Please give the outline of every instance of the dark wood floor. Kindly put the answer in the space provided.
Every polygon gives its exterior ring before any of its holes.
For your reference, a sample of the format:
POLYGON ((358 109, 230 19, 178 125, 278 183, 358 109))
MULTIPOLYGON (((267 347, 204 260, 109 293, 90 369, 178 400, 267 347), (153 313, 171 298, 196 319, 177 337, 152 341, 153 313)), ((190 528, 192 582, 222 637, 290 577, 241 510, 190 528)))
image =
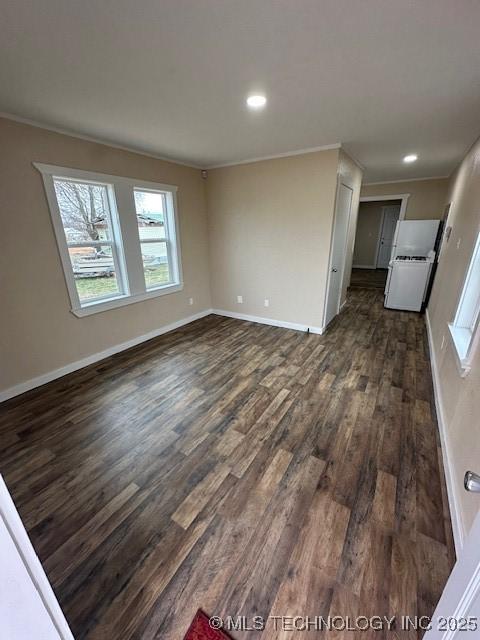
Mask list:
MULTIPOLYGON (((384 310, 380 292, 357 289, 324 337, 212 316, 87 368, 2 405, 0 467, 77 639, 118 640, 127 638, 181 640, 197 608, 222 616, 251 615, 431 615, 453 562, 450 524, 439 464, 439 449, 423 317, 418 314, 384 310)), ((265 632, 232 632, 234 638, 282 638, 269 620, 265 632)), ((415 634, 374 633, 376 639, 416 638, 415 634)), ((325 637, 322 632, 298 633, 294 637, 325 637)), ((327 637, 354 638, 350 633, 327 637)))
POLYGON ((386 269, 359 269, 353 268, 351 274, 350 288, 362 288, 377 289, 383 291, 385 288, 388 270, 386 269))

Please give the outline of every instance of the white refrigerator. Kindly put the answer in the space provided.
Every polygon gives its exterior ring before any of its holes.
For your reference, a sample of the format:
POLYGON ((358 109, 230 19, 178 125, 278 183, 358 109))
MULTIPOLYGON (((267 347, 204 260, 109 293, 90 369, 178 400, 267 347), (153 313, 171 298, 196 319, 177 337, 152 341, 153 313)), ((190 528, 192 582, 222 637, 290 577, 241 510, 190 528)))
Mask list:
POLYGON ((415 256, 427 256, 430 251, 434 249, 439 228, 440 220, 403 220, 397 222, 394 238, 393 237, 391 260, 394 260, 398 255, 415 256))

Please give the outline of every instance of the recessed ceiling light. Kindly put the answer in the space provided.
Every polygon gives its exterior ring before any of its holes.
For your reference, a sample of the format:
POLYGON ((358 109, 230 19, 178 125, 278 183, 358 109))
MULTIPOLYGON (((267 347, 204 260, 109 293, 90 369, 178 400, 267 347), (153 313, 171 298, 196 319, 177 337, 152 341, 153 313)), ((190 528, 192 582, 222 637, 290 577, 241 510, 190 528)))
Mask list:
POLYGON ((261 95, 250 95, 247 99, 247 104, 249 108, 254 109, 259 109, 263 108, 266 104, 267 101, 265 96, 261 95))
POLYGON ((411 163, 416 161, 418 157, 416 154, 411 154, 404 157, 403 160, 404 163, 411 163))

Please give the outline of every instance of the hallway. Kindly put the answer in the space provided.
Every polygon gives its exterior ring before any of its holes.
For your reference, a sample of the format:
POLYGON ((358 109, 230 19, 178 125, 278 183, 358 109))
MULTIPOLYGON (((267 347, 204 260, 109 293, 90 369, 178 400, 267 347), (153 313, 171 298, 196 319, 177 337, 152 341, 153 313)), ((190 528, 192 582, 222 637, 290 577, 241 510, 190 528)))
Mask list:
POLYGON ((388 272, 388 269, 364 269, 352 268, 351 279, 349 287, 351 289, 376 289, 384 291, 388 272))

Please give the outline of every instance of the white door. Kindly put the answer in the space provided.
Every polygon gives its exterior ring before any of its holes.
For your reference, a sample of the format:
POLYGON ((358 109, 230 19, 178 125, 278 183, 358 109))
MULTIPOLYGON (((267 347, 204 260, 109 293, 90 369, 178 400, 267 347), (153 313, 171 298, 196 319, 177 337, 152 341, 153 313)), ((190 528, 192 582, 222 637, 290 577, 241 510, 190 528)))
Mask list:
POLYGON ((472 640, 480 637, 480 511, 476 518, 445 587, 431 621, 431 629, 424 635, 424 640, 472 640))
POLYGON ((338 188, 331 248, 330 265, 330 270, 327 287, 327 296, 325 316, 325 327, 338 314, 339 310, 342 285, 346 255, 346 246, 353 191, 350 187, 340 183, 338 188))
POLYGON ((390 205, 382 207, 383 215, 382 224, 380 232, 379 245, 376 267, 379 268, 388 268, 392 249, 392 244, 396 226, 400 212, 400 205, 390 205))
POLYGON ((73 636, 66 621, 43 569, 37 557, 6 487, 0 475, 0 638, 7 640, 73 640, 73 636))

